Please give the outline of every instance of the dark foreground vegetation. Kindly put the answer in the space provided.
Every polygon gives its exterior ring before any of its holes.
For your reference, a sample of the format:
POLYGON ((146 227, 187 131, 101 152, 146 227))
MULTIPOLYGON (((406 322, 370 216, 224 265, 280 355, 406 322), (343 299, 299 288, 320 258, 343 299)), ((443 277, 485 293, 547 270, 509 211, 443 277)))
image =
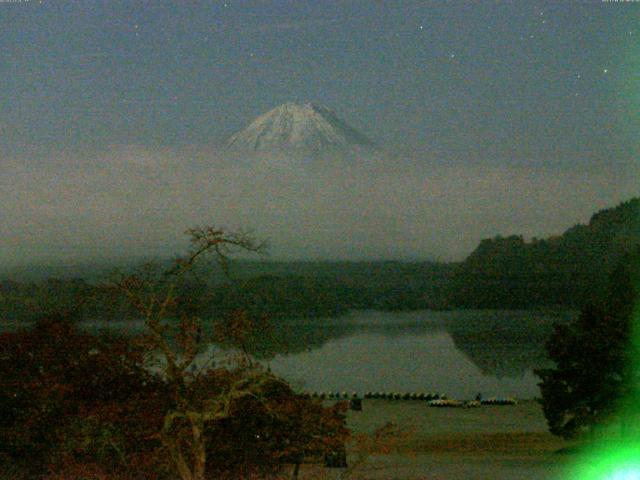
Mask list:
POLYGON ((141 344, 120 338, 91 335, 79 332, 69 318, 52 316, 41 319, 32 330, 1 334, 0 340, 0 413, 0 470, 9 475, 2 478, 93 479, 107 478, 144 479, 206 478, 196 476, 198 454, 207 459, 203 468, 208 478, 268 478, 293 464, 315 460, 320 461, 344 442, 348 433, 344 426, 343 407, 325 408, 320 402, 296 394, 286 383, 255 366, 240 362, 232 368, 214 368, 172 380, 145 368, 146 350, 141 344), (203 452, 197 450, 189 420, 180 414, 197 415, 204 411, 212 413, 200 420, 203 452), (173 424, 166 428, 173 414, 173 424))
POLYGON ((327 461, 342 453, 349 433, 345 426, 344 404, 328 407, 294 392, 289 385, 254 362, 244 345, 248 333, 263 328, 263 322, 244 310, 235 309, 219 317, 215 331, 205 331, 187 287, 196 284, 192 268, 208 255, 223 266, 233 250, 258 251, 262 247, 249 237, 208 228, 190 230, 192 250, 168 268, 146 266, 140 270, 116 275, 98 288, 106 307, 110 301, 143 319, 146 333, 137 337, 92 336, 76 329, 77 314, 84 306, 80 295, 76 306, 56 301, 57 311, 40 316, 31 328, 1 333, 0 342, 0 472, 5 478, 84 479, 157 479, 204 480, 208 478, 271 478, 288 468, 307 462, 327 461), (203 349, 214 340, 234 345, 239 353, 237 357, 214 358, 203 349))
POLYGON ((554 333, 547 342, 548 357, 554 362, 554 367, 535 371, 542 380, 540 384, 543 408, 551 433, 567 438, 573 438, 591 434, 599 427, 615 424, 623 435, 639 435, 638 422, 640 415, 640 308, 638 304, 640 290, 640 247, 634 252, 621 258, 611 277, 604 295, 598 296, 584 306, 580 314, 573 322, 556 325, 554 333))

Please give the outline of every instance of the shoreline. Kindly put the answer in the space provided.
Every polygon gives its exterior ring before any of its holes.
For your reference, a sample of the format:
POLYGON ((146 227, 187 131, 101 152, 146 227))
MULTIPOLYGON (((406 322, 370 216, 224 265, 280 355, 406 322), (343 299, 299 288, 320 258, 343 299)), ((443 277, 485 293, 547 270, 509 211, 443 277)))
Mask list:
POLYGON ((431 479, 476 479, 509 480, 532 479, 549 480, 566 478, 566 471, 575 455, 562 452, 576 444, 554 436, 548 432, 542 409, 535 400, 522 400, 516 405, 494 406, 486 405, 476 408, 434 408, 423 402, 364 399, 362 403, 362 411, 347 411, 347 423, 356 438, 371 434, 379 427, 389 422, 395 426, 397 435, 366 453, 366 461, 362 461, 362 446, 352 442, 347 450, 350 473, 342 469, 320 469, 316 466, 303 466, 301 478, 337 478, 418 480, 431 479))

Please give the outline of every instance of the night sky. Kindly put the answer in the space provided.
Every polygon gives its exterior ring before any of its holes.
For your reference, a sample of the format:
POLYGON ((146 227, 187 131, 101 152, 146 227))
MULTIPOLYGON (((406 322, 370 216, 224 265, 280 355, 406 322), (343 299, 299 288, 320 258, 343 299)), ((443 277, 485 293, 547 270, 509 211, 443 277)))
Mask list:
POLYGON ((219 223, 232 228, 249 227, 270 240, 275 258, 460 258, 469 253, 481 238, 498 234, 552 235, 589 218, 591 212, 637 195, 640 145, 640 2, 446 2, 298 1, 24 1, 0 1, 0 202, 0 259, 7 264, 163 252, 176 246, 183 230, 193 224, 219 223), (386 167, 339 173, 329 167, 322 172, 283 171, 263 165, 248 171, 227 165, 216 150, 219 143, 258 115, 286 101, 325 104, 382 146, 389 156, 386 167))

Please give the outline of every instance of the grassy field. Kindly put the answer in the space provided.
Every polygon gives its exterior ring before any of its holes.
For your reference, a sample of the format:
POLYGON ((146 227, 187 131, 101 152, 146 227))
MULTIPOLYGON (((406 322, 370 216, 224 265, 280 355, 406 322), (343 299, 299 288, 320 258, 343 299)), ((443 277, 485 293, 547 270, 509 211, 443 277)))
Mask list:
POLYGON ((383 450, 362 452, 362 446, 352 447, 348 457, 351 471, 322 469, 311 466, 303 466, 300 478, 410 479, 460 479, 464 480, 481 479, 501 480, 505 479, 572 479, 566 470, 574 459, 573 455, 557 452, 572 444, 549 434, 540 406, 533 400, 524 401, 515 406, 485 406, 470 409, 429 407, 425 402, 409 401, 363 400, 363 412, 349 412, 348 423, 356 434, 371 433, 386 422, 393 422, 399 434, 397 440, 382 441, 383 450))

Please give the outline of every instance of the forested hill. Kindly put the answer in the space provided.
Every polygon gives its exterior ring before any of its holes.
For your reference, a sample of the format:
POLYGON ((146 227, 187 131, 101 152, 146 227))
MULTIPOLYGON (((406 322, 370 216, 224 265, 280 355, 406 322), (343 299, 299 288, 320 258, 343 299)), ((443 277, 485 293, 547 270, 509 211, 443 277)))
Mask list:
MULTIPOLYGON (((594 214, 587 225, 576 225, 560 236, 527 242, 521 236, 499 237, 484 240, 462 263, 406 262, 313 262, 237 261, 232 264, 233 278, 229 279, 215 269, 202 271, 198 277, 206 282, 195 289, 190 287, 189 294, 196 299, 203 316, 242 307, 256 314, 265 314, 272 318, 335 316, 352 309, 404 310, 458 308, 522 309, 538 307, 580 308, 586 301, 594 300, 607 289, 609 275, 630 251, 640 248, 640 197, 594 214)), ((99 294, 99 279, 107 270, 107 264, 81 267, 26 269, 14 275, 0 275, 0 320, 31 320, 44 312, 82 304, 84 317, 93 319, 110 317, 124 318, 129 314, 99 294)))
POLYGON ((480 308, 524 308, 541 305, 579 307, 587 301, 597 298, 606 288, 609 274, 626 255, 640 245, 640 198, 634 198, 613 208, 602 210, 593 215, 587 225, 576 225, 560 236, 526 242, 521 236, 499 237, 483 240, 476 249, 456 268, 451 285, 450 303, 456 306, 480 308))

